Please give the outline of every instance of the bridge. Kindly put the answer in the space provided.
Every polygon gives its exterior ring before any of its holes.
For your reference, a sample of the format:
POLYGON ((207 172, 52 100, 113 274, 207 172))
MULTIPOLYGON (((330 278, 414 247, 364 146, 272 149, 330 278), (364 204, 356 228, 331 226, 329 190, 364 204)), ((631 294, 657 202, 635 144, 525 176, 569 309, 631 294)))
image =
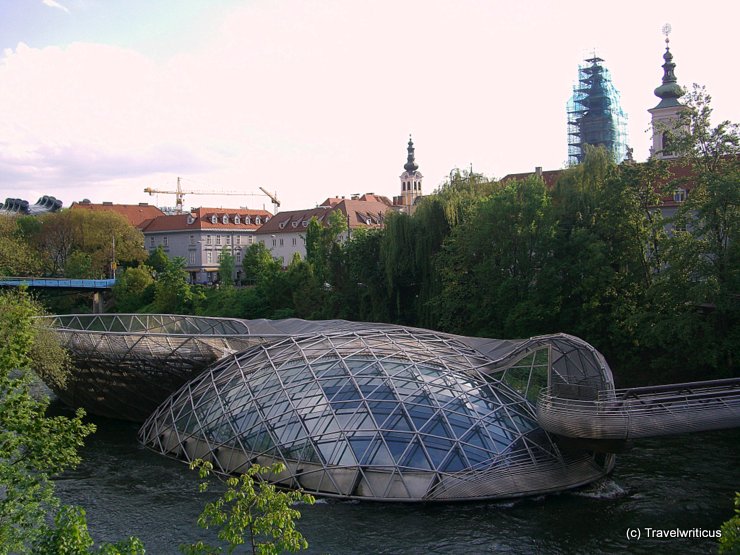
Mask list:
POLYGON ((537 404, 537 418, 540 425, 549 432, 570 438, 604 440, 622 440, 728 428, 740 426, 740 378, 599 391, 589 395, 588 390, 561 385, 544 389, 540 392, 537 404))
POLYGON ((19 277, 2 277, 0 280, 0 287, 18 287, 23 286, 33 288, 57 288, 98 291, 111 289, 116 283, 117 279, 85 279, 51 278, 19 277))
POLYGON ((0 277, 0 287, 22 287, 50 289, 73 291, 89 291, 93 293, 92 306, 93 313, 100 313, 104 312, 104 304, 101 292, 112 289, 118 280, 114 279, 81 279, 57 278, 13 277, 0 277))

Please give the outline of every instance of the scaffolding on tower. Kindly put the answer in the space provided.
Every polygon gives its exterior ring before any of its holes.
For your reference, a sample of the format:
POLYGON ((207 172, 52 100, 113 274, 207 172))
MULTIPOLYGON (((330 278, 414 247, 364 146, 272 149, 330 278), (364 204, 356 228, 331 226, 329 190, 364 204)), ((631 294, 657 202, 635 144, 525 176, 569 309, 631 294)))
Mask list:
POLYGON ((604 146, 612 155, 617 163, 623 162, 627 154, 627 145, 626 116, 621 107, 619 91, 614 86, 609 71, 603 64, 604 60, 595 56, 585 60, 585 64, 579 65, 579 77, 567 106, 568 120, 568 162, 572 165, 582 163, 585 153, 585 145, 604 146))

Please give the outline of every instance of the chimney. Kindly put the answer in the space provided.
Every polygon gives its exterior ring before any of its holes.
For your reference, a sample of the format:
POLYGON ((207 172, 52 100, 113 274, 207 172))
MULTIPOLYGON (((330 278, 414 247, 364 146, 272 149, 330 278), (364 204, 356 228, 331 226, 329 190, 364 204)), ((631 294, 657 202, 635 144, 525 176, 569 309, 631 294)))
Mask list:
POLYGON ((536 168, 535 166, 535 175, 539 177, 542 177, 542 168, 541 166, 537 166, 536 168))

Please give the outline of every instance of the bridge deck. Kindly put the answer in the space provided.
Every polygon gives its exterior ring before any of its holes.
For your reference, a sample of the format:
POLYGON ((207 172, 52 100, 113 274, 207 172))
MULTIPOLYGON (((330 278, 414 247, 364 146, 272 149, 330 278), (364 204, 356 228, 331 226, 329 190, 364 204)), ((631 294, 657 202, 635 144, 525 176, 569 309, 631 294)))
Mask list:
POLYGON ((116 279, 84 279, 50 278, 4 277, 0 279, 0 287, 18 287, 22 286, 38 288, 58 288, 77 289, 94 290, 111 289, 116 283, 116 279))
POLYGON ((544 389, 539 395, 537 407, 537 417, 541 426, 549 432, 573 438, 602 439, 624 439, 665 435, 736 427, 740 427, 740 378, 666 385, 601 392, 596 400, 573 399, 559 394, 555 388, 544 389))

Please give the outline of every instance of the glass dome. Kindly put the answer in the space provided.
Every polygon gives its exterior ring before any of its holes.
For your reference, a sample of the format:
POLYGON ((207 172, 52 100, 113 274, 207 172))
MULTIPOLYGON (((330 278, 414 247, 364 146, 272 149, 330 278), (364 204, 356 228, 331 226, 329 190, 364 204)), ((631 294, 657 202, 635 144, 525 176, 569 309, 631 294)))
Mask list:
POLYGON ((606 473, 613 461, 584 451, 564 452, 537 423, 532 401, 498 378, 491 359, 452 337, 423 330, 383 328, 290 337, 248 349, 218 362, 171 396, 146 422, 140 432, 141 441, 157 451, 188 461, 201 458, 213 461, 216 471, 228 474, 241 473, 252 464, 284 463, 285 472, 266 478, 286 487, 300 488, 318 495, 397 501, 451 500, 508 497, 558 490, 592 481, 606 473))

